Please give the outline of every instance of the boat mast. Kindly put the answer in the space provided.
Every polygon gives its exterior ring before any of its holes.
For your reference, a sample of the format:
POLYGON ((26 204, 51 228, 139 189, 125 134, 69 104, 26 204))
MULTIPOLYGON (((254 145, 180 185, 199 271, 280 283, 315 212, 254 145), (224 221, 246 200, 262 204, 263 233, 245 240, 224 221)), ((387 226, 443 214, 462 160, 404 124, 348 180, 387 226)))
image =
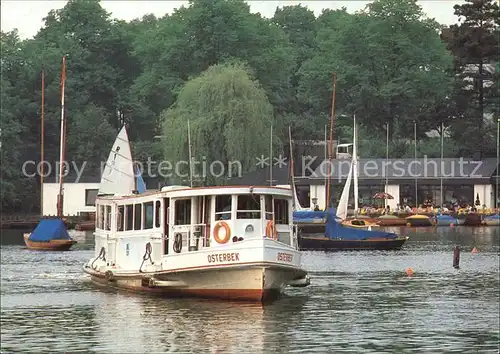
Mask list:
POLYGON ((192 164, 192 154, 191 141, 190 128, 190 124, 189 119, 187 123, 188 129, 188 145, 189 163, 189 174, 190 186, 192 189, 193 185, 193 181, 192 164))
POLYGON ((329 153, 329 158, 327 182, 326 191, 326 210, 330 204, 330 185, 331 175, 333 170, 332 166, 333 150, 333 143, 334 121, 334 110, 335 104, 336 82, 336 73, 333 73, 333 81, 332 102, 331 113, 330 130, 329 153))
POLYGON ((359 207, 358 202, 359 197, 358 182, 358 164, 357 157, 358 159, 357 146, 357 128, 356 117, 354 113, 353 117, 354 125, 353 133, 354 131, 353 138, 353 155, 352 162, 353 166, 354 184, 354 213, 356 217, 358 212, 359 207))
POLYGON ((57 207, 57 216, 62 219, 63 216, 63 171, 64 165, 63 167, 65 144, 65 136, 66 128, 65 130, 64 107, 65 91, 66 69, 66 56, 63 56, 62 62, 61 85, 61 129, 60 133, 61 137, 60 142, 60 156, 59 183, 59 191, 57 207))
MULTIPOLYGON (((415 120, 414 123, 414 160, 416 164, 417 156, 417 124, 415 120)), ((415 179, 415 208, 418 208, 418 181, 416 176, 415 179)))
POLYGON ((44 67, 42 67, 41 100, 41 168, 40 175, 41 173, 40 180, 40 214, 43 218, 43 196, 44 176, 44 163, 45 165, 44 156, 44 105, 45 101, 44 92, 44 80, 45 72, 44 67))
POLYGON ((444 147, 444 125, 442 121, 441 126, 441 148, 440 175, 440 207, 442 210, 443 202, 443 184, 442 171, 443 167, 444 147))
POLYGON ((272 145, 273 141, 272 137, 273 133, 273 126, 271 123, 270 132, 270 154, 269 173, 269 185, 272 186, 273 184, 273 175, 272 171, 273 165, 273 149, 272 145))
POLYGON ((292 201, 293 205, 293 209, 296 210, 297 207, 295 201, 296 191, 294 181, 294 162, 292 148, 292 141, 291 128, 289 125, 288 132, 289 138, 290 158, 289 156, 290 162, 290 184, 292 191, 294 197, 292 201))
MULTIPOLYGON (((388 177, 387 173, 388 173, 387 169, 389 156, 389 123, 386 123, 386 165, 384 166, 385 180, 385 193, 388 193, 388 177)), ((387 199, 385 199, 385 207, 387 207, 388 201, 387 203, 387 199)))

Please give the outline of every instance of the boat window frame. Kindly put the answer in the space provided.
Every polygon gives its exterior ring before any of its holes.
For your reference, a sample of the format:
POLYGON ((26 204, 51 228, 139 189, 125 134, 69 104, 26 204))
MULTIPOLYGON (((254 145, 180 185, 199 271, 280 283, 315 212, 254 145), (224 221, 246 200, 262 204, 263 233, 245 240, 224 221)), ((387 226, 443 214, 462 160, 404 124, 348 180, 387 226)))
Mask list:
POLYGON ((133 226, 134 226, 133 230, 135 231, 139 231, 142 230, 142 226, 143 222, 142 223, 143 218, 142 213, 142 203, 134 203, 134 222, 133 226))
POLYGON ((219 195, 215 195, 214 202, 214 212, 215 220, 230 220, 232 219, 233 199, 233 195, 231 194, 223 194, 219 195), (228 207, 227 205, 223 207, 221 211, 217 211, 221 208, 218 208, 218 204, 219 198, 229 198, 229 210, 223 210, 228 207))
POLYGON ((124 231, 125 223, 125 205, 117 205, 117 214, 116 212, 117 218, 116 224, 117 226, 117 232, 119 232, 124 231))
POLYGON ((173 225, 176 226, 191 225, 192 219, 191 215, 192 205, 192 198, 190 197, 187 197, 183 198, 178 198, 174 199, 173 208, 174 206, 174 215, 173 225), (187 216, 186 216, 182 222, 188 222, 186 223, 178 223, 178 213, 180 209, 178 206, 180 202, 184 202, 187 203, 186 207, 184 208, 187 216))
POLYGON ((261 207, 262 209, 262 203, 261 194, 256 194, 253 193, 249 194, 239 194, 235 195, 236 197, 236 219, 239 220, 257 219, 261 219, 262 215, 261 207), (248 203, 246 203, 247 201, 256 202, 258 203, 258 208, 254 209, 250 209, 246 207, 254 207, 248 203), (243 200, 246 205, 242 206, 239 202, 243 200), (244 198, 249 198, 246 202, 244 198), (240 209, 240 206, 244 208, 240 209))
POLYGON ((143 203, 142 204, 142 212, 143 216, 142 229, 145 230, 153 229, 154 225, 154 201, 148 201, 143 203), (151 211, 151 217, 150 222, 148 225, 147 214, 147 209, 150 205, 151 211))
POLYGON ((134 204, 126 204, 125 207, 125 224, 124 231, 133 231, 134 229, 134 204))
POLYGON ((112 210, 111 205, 105 205, 105 230, 107 231, 111 231, 111 224, 112 214, 111 216, 112 210))
POLYGON ((161 226, 161 220, 162 208, 162 204, 160 200, 156 200, 155 202, 154 200, 154 227, 156 228, 160 228, 161 226))
POLYGON ((290 201, 288 198, 282 197, 284 198, 274 197, 273 200, 274 219, 276 224, 279 225, 288 225, 290 224, 289 213, 290 201), (283 203, 285 204, 281 207, 276 207, 280 205, 277 203, 283 203))

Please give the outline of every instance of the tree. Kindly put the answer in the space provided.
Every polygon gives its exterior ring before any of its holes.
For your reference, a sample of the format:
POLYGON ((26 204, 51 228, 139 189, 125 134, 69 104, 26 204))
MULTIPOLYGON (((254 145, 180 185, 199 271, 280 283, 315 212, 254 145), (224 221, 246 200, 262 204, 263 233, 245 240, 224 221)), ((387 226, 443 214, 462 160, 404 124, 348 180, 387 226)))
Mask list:
MULTIPOLYGON (((164 145, 166 159, 173 164, 183 161, 188 161, 188 139, 187 122, 190 121, 193 159, 197 161, 206 161, 209 166, 219 160, 223 165, 227 175, 230 168, 235 168, 234 161, 239 161, 244 172, 255 169, 255 158, 261 155, 268 156, 270 136, 269 132, 273 116, 272 108, 263 89, 244 65, 238 63, 213 65, 199 76, 187 82, 180 92, 175 105, 163 113, 164 127, 164 145)), ((217 178, 213 176, 204 176, 201 164, 193 165, 196 173, 203 178, 205 183, 223 182, 223 177, 217 178)), ((281 145, 275 137, 276 152, 281 145)))
POLYGON ((499 100, 498 85, 499 74, 494 65, 499 62, 499 45, 498 41, 499 29, 499 8, 498 3, 491 0, 467 0, 463 5, 454 5, 455 15, 459 16, 460 23, 449 27, 442 32, 442 39, 446 42, 448 49, 454 54, 454 73, 459 80, 458 91, 457 95, 462 97, 462 102, 467 102, 468 106, 462 106, 462 118, 455 121, 453 127, 453 133, 459 139, 463 131, 467 131, 471 138, 466 140, 461 153, 470 154, 476 151, 487 153, 489 144, 480 144, 489 133, 488 124, 485 127, 485 117, 498 115, 499 100))
POLYGON ((418 117, 421 135, 435 125, 429 113, 435 110, 435 106, 444 99, 450 90, 452 83, 447 71, 451 64, 451 59, 437 33, 439 26, 435 21, 426 18, 415 0, 378 0, 371 4, 364 12, 351 15, 337 11, 335 20, 327 23, 332 29, 327 28, 318 30, 318 53, 300 68, 301 80, 299 94, 303 101, 309 103, 313 111, 319 114, 330 111, 331 102, 330 92, 332 72, 337 72, 337 98, 336 113, 351 115, 355 111, 362 124, 383 133, 387 122, 399 130, 391 132, 405 137, 411 134, 414 120, 418 117))

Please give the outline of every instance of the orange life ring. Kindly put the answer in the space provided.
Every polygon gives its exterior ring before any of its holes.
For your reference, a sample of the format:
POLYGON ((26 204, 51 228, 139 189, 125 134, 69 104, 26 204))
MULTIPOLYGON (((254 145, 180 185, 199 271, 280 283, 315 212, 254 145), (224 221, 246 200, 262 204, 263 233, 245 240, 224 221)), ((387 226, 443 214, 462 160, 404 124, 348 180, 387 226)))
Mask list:
POLYGON ((216 242, 220 244, 224 244, 228 242, 231 236, 231 231, 229 226, 226 222, 222 221, 220 221, 214 226, 213 235, 214 238, 216 242), (219 237, 219 232, 221 228, 225 228, 225 234, 224 238, 219 237))
POLYGON ((276 226, 273 220, 269 220, 266 227, 266 237, 276 240, 277 238, 277 231, 276 226))

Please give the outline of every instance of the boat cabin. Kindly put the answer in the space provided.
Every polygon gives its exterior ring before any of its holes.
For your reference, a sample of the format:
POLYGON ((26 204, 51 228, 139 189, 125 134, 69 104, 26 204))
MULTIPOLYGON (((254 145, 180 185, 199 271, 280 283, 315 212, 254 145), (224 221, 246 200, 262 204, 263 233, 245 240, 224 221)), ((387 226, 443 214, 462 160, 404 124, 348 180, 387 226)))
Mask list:
POLYGON ((292 193, 289 188, 269 187, 216 187, 190 188, 182 186, 169 186, 157 191, 125 196, 104 196, 96 198, 96 256, 104 246, 107 251, 106 259, 109 265, 120 267, 140 269, 140 263, 146 255, 144 245, 149 242, 151 246, 149 252, 152 262, 158 262, 164 257, 177 256, 209 250, 220 250, 252 240, 272 239, 276 242, 297 248, 297 242, 293 228, 292 217, 292 193))

